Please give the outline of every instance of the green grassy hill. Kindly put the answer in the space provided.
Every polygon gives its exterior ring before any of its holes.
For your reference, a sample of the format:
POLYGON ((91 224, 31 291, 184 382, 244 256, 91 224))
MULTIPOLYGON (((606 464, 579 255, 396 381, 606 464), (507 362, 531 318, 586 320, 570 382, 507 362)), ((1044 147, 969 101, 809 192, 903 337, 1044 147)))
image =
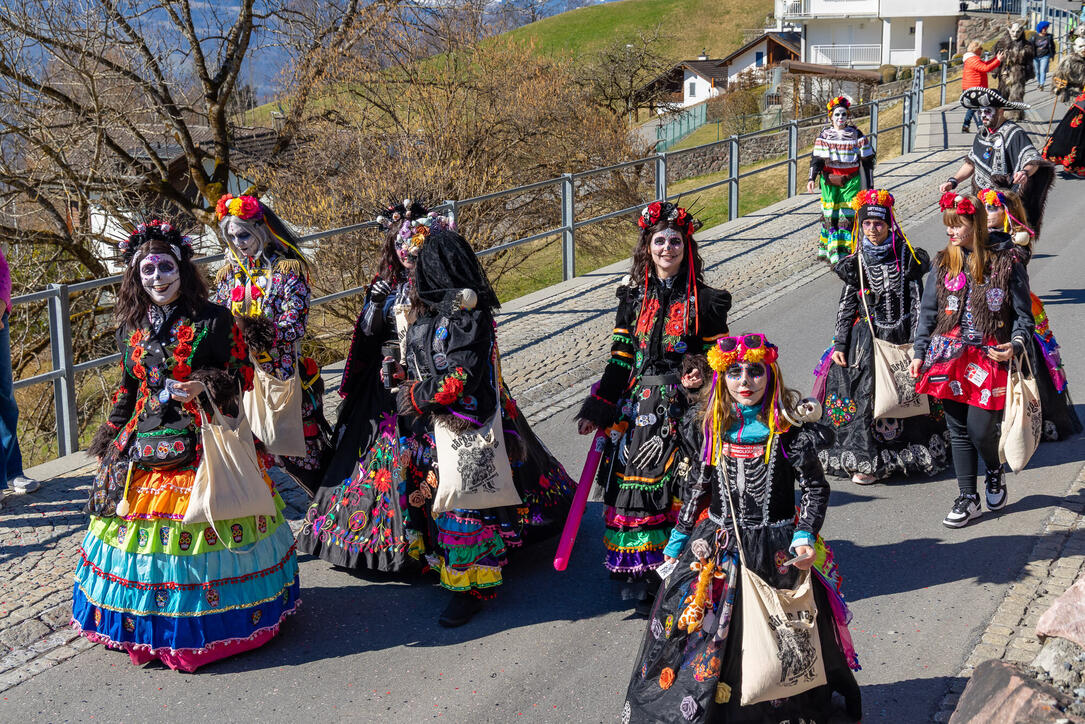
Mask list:
POLYGON ((710 57, 721 57, 741 46, 743 29, 760 28, 773 9, 773 0, 621 0, 562 13, 510 31, 507 35, 515 39, 534 42, 536 52, 547 54, 569 53, 576 55, 591 53, 623 36, 631 37, 641 30, 649 30, 659 25, 668 38, 663 52, 677 61, 694 58, 706 48, 710 57))

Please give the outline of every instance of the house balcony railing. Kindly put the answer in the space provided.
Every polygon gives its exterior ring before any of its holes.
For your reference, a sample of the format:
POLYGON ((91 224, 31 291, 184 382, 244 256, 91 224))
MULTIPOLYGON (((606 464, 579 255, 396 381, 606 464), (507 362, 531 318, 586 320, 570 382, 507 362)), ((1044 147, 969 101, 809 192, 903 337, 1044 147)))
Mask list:
POLYGON ((776 16, 785 20, 792 19, 823 17, 856 17, 865 16, 876 17, 879 12, 879 0, 777 0, 777 9, 776 16))
POLYGON ((808 46, 808 62, 817 64, 849 67, 862 66, 878 66, 881 62, 881 46, 877 44, 854 44, 852 45, 814 45, 808 46))

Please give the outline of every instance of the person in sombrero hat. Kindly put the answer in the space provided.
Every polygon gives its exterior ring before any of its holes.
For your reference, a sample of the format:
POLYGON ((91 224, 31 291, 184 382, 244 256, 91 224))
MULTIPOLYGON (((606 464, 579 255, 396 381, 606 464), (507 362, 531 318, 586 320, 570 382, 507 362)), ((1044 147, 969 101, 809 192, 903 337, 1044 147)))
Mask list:
POLYGON ((1018 187, 1034 222, 1041 218, 1047 192, 1054 180, 1054 166, 1044 159, 1027 134, 1018 124, 1006 119, 1005 112, 1009 109, 1024 110, 1030 108, 1028 104, 1007 100, 997 89, 977 87, 962 92, 959 102, 965 109, 977 109, 981 126, 974 139, 972 147, 959 170, 939 187, 941 193, 956 191, 960 183, 971 178, 976 193, 992 185, 991 176, 1005 175, 1011 178, 1013 184, 1018 187))

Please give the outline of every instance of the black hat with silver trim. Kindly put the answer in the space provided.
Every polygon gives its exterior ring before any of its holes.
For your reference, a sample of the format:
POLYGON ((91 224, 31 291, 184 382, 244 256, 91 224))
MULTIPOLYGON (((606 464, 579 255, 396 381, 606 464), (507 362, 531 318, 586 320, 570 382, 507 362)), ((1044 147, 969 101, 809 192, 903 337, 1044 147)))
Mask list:
POLYGON ((1032 107, 1028 104, 1009 100, 1004 97, 994 88, 976 87, 964 90, 959 101, 960 105, 967 109, 1000 108, 1011 110, 1026 110, 1032 107))

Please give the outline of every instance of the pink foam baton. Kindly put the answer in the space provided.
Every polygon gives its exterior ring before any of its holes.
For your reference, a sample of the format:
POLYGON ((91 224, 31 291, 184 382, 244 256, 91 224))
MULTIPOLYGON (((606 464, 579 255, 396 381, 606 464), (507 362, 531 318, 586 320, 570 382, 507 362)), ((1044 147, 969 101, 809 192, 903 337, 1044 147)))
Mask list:
POLYGON ((578 486, 565 523, 558 546, 553 565, 556 570, 561 571, 566 569, 578 531, 588 498, 602 455, 606 434, 605 429, 597 429, 585 462, 579 481, 578 486))

